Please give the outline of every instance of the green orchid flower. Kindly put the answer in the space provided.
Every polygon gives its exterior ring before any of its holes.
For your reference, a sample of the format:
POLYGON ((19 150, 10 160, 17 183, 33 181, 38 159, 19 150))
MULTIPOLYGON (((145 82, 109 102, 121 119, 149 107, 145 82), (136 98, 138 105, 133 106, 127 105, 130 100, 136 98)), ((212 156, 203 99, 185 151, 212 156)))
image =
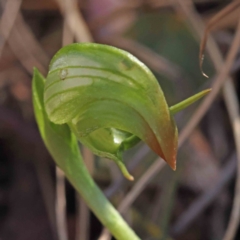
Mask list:
POLYGON ((155 152, 160 156, 175 170, 176 166, 177 143, 178 135, 177 128, 173 118, 174 114, 191 104, 209 92, 209 90, 203 91, 169 108, 162 91, 155 77, 145 65, 129 53, 113 47, 97 44, 83 43, 85 44, 72 44, 61 49, 53 58, 50 64, 48 75, 46 79, 35 68, 32 87, 34 110, 40 133, 47 148, 57 164, 63 171, 68 179, 85 200, 87 204, 104 226, 106 226, 116 239, 123 240, 128 239, 139 240, 139 238, 118 213, 96 185, 87 170, 79 150, 78 140, 93 151, 96 155, 114 160, 117 164, 126 178, 133 181, 133 178, 127 170, 122 159, 123 152, 132 147, 142 140, 155 152))
MULTIPOLYGON (((141 62, 128 52, 110 46, 90 43, 77 43, 62 48, 53 58, 50 64, 49 71, 46 81, 44 91, 44 103, 46 112, 50 121, 56 124, 67 124, 80 142, 89 148, 96 155, 114 160, 123 172, 124 176, 131 180, 133 179, 126 169, 122 159, 123 152, 137 144, 141 140, 145 142, 151 149, 168 163, 172 169, 176 170, 176 160, 178 133, 176 125, 173 118, 174 113, 184 108, 191 103, 189 99, 169 109, 163 92, 152 72, 141 62)), ((192 101, 194 101, 206 94, 208 90, 192 97, 192 101)))

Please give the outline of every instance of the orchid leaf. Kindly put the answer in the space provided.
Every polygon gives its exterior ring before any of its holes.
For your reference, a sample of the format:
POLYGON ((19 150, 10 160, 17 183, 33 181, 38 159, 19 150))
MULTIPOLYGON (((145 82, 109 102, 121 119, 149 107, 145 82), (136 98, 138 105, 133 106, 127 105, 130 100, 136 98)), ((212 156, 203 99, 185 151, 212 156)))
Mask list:
POLYGON ((76 138, 74 134, 70 130, 69 126, 66 124, 58 125, 60 124, 55 124, 49 120, 44 107, 44 102, 43 98, 44 94, 44 88, 46 80, 44 78, 37 69, 34 69, 33 84, 32 83, 33 93, 33 98, 34 110, 37 123, 43 140, 50 153, 54 159, 57 159, 57 165, 61 167, 62 169, 66 169, 67 164, 70 164, 70 159, 76 159, 80 160, 82 158, 79 152, 78 143, 76 138))

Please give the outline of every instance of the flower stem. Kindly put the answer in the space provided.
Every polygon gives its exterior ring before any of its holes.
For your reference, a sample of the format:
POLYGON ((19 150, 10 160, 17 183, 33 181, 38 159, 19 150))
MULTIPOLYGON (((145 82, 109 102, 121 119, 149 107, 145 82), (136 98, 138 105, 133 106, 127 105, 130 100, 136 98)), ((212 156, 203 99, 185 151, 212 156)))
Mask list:
POLYGON ((84 199, 88 206, 94 213, 98 218, 104 226, 106 226, 115 238, 119 240, 129 240, 127 239, 136 240, 141 240, 128 225, 117 211, 107 199, 102 192, 95 183, 89 173, 82 159, 76 158, 71 160, 71 164, 70 164, 64 169, 63 169, 68 179, 79 193, 84 199))

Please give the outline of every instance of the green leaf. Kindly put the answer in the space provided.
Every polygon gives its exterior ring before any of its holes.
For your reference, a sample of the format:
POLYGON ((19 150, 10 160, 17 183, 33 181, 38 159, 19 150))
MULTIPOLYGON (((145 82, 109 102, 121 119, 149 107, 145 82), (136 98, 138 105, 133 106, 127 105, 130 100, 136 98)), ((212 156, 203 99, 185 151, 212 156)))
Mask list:
POLYGON ((44 103, 49 119, 56 124, 68 124, 79 140, 93 151, 97 155, 115 160, 118 164, 122 164, 122 152, 136 143, 138 138, 144 141, 174 169, 176 168, 177 137, 178 138, 176 125, 171 115, 163 93, 156 79, 149 69, 141 62, 129 53, 113 47, 97 44, 83 43, 85 44, 72 44, 61 49, 52 59, 44 90, 44 103))
POLYGON ((44 86, 46 81, 42 75, 41 75, 37 69, 34 69, 34 73, 32 87, 33 97, 33 101, 35 116, 42 138, 51 155, 55 159, 57 164, 63 169, 67 169, 67 164, 70 164, 70 160, 75 158, 82 159, 79 151, 78 144, 77 140, 75 136, 70 130, 67 124, 60 125, 52 123, 49 119, 45 111, 43 98, 44 92, 44 86))

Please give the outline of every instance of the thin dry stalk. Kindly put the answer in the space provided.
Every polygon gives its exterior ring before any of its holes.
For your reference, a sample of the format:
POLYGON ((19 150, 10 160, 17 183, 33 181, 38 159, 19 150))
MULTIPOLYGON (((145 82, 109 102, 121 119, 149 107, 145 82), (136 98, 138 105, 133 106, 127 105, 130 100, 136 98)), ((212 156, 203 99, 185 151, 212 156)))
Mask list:
MULTIPOLYGON (((221 69, 222 59, 221 54, 215 42, 210 38, 209 44, 207 47, 208 52, 216 68, 219 72, 218 76, 215 81, 213 85, 213 90, 211 94, 205 98, 202 104, 196 112, 196 113, 190 121, 185 130, 185 134, 180 141, 184 142, 187 134, 192 131, 194 124, 198 123, 209 107, 218 93, 222 85, 224 84, 223 91, 224 89, 224 98, 230 118, 234 134, 234 138, 236 146, 238 163, 238 168, 237 177, 235 189, 235 195, 233 203, 233 207, 230 219, 225 236, 224 235, 224 240, 230 240, 234 238, 239 223, 240 213, 240 207, 239 203, 240 199, 240 142, 240 126, 239 107, 238 102, 232 81, 228 77, 229 72, 232 64, 238 52, 239 47, 240 43, 240 20, 239 20, 233 42, 227 56, 225 63, 221 69), (223 83, 228 80, 225 84, 223 83)), ((195 11, 191 0, 188 6, 181 1, 177 0, 177 1, 188 18, 191 22, 196 32, 201 36, 203 29, 203 24, 201 19, 195 11)), ((232 7, 226 9, 229 11, 232 10, 232 7)), ((200 51, 204 51, 203 47, 200 51)), ((206 41, 204 38, 202 42, 206 41)), ((236 3, 240 3, 237 0, 236 3)), ((202 45, 204 48, 204 43, 202 45)), ((224 17, 225 15, 221 16, 224 17)))
POLYGON ((41 140, 39 134, 33 126, 28 124, 21 119, 17 114, 6 108, 0 105, 0 118, 1 126, 7 127, 7 131, 13 132, 17 136, 23 141, 27 142, 27 143, 31 142, 36 148, 36 156, 40 156, 34 159, 35 167, 37 170, 37 174, 45 205, 46 209, 48 215, 53 236, 53 239, 56 239, 56 228, 54 210, 54 190, 53 183, 52 179, 48 173, 49 171, 49 167, 44 158, 43 154, 47 153, 46 152, 41 140))
POLYGON ((109 231, 105 228, 104 228, 99 238, 97 239, 100 240, 111 240, 111 235, 109 231))
POLYGON ((65 46, 69 44, 73 43, 74 39, 74 35, 70 28, 69 27, 69 26, 66 20, 64 20, 63 27, 62 45, 65 46))
POLYGON ((78 206, 79 226, 77 223, 76 235, 75 239, 78 240, 85 240, 89 239, 89 231, 90 225, 89 227, 90 217, 90 212, 87 205, 85 203, 79 196, 77 196, 77 200, 79 207, 78 206))
POLYGON ((19 13, 17 17, 16 22, 11 32, 8 42, 12 50, 20 62, 29 73, 32 74, 32 72, 33 66, 35 66, 44 74, 46 74, 46 70, 49 63, 50 59, 44 51, 39 43, 25 22, 21 14, 19 13))
MULTIPOLYGON (((57 239, 57 230, 54 205, 55 207, 55 194, 54 190, 55 188, 53 180, 51 176, 51 173, 48 162, 46 161, 47 159, 47 154, 43 152, 41 147, 40 149, 38 144, 37 142, 36 153, 36 157, 34 163, 36 170, 39 183, 46 210, 50 224, 51 230, 53 235, 53 239, 57 239)), ((30 141, 29 138, 28 141, 30 141)))
POLYGON ((4 50, 5 43, 6 43, 8 39, 15 22, 16 19, 21 6, 22 0, 8 0, 5 5, 5 7, 3 1, 4 0, 1 0, 1 4, 2 8, 4 6, 4 11, 1 18, 0 23, 0 31, 3 38, 1 41, 0 46, 0 57, 1 59, 3 48, 4 50))
MULTIPOLYGON (((67 228, 66 201, 65 181, 65 177, 63 172, 56 166, 56 191, 55 208, 57 227, 57 231, 59 239, 60 240, 66 240, 68 239, 67 228)), ((64 46, 73 42, 73 35, 68 26, 67 22, 65 20, 63 24, 63 28, 62 45, 64 46)))
POLYGON ((216 14, 208 23, 206 29, 205 29, 203 38, 200 45, 199 58, 200 69, 201 69, 203 75, 208 78, 208 77, 203 71, 202 64, 203 66, 204 54, 204 50, 205 50, 208 37, 209 33, 213 30, 216 24, 235 9, 239 7, 240 5, 240 1, 238 0, 233 2, 216 14))
POLYGON ((183 77, 184 74, 178 66, 172 62, 161 56, 147 47, 133 40, 119 36, 117 37, 113 37, 108 39, 104 39, 104 42, 109 43, 110 43, 115 46, 126 50, 130 52, 139 58, 154 71, 162 75, 164 75, 174 82, 177 83, 179 78, 183 77))
MULTIPOLYGON (((238 51, 239 46, 240 42, 240 24, 238 23, 237 29, 235 35, 232 45, 229 51, 225 62, 223 66, 221 60, 219 63, 219 59, 222 59, 221 55, 216 45, 213 41, 214 40, 210 39, 213 43, 209 49, 209 55, 211 51, 211 56, 215 56, 213 59, 218 58, 217 62, 213 61, 214 64, 219 73, 216 78, 212 86, 212 90, 210 94, 206 96, 202 103, 181 133, 179 139, 179 146, 183 146, 181 145, 186 141, 187 137, 191 134, 192 131, 200 121, 207 111, 219 92, 225 81, 229 79, 228 76, 230 69, 238 51), (213 46, 214 44, 215 48, 213 46)), ((198 27, 200 20, 199 18, 195 20, 194 16, 190 15, 189 10, 190 9, 186 9, 184 12, 188 15, 188 19, 191 19, 191 22, 195 21, 194 27, 197 32, 197 29, 202 29, 198 27)), ((185 8, 185 4, 182 4, 182 2, 177 0, 181 6, 185 8)))
MULTIPOLYGON (((127 164, 127 169, 128 169, 130 173, 144 160, 148 154, 150 150, 146 145, 144 145, 135 153, 131 160, 129 164, 127 164)), ((104 192, 104 194, 107 196, 105 197, 111 198, 124 184, 128 184, 129 182, 126 178, 121 175, 119 179, 115 182, 112 183, 104 192)))
POLYGON ((56 200, 55 205, 56 219, 57 227, 58 239, 61 240, 68 240, 67 231, 66 212, 66 207, 65 188, 65 179, 64 174, 60 168, 58 167, 56 167, 56 200))
MULTIPOLYGON (((156 161, 148 168, 148 169, 133 187, 130 192, 126 195, 119 205, 118 209, 120 213, 124 214, 129 208, 143 190, 146 186, 157 173, 162 169, 165 164, 165 162, 161 159, 156 161)), ((105 229, 104 229, 99 239, 100 240, 109 240, 110 238, 110 233, 105 229)))
MULTIPOLYGON (((39 59, 46 63, 48 61, 48 57, 44 55, 44 53, 23 19, 19 12, 22 1, 19 0, 7 1, 3 15, 1 21, 1 32, 3 39, 0 48, 0 57, 5 44, 8 41, 15 54, 19 60, 26 69, 32 74, 32 59, 33 57, 38 67, 39 65, 42 71, 45 67, 40 63, 38 59, 35 59, 34 54, 32 51, 40 54, 35 54, 44 57, 39 59), (26 57, 29 57, 28 61, 26 61, 26 57)), ((49 194, 49 189, 53 190, 50 178, 47 177, 43 178, 43 174, 44 170, 48 170, 46 166, 41 162, 41 164, 36 161, 36 166, 38 177, 42 192, 44 201, 50 222, 53 234, 55 237, 56 229, 54 211, 52 211, 53 202, 52 200, 53 198, 51 194, 49 194)))
POLYGON ((76 0, 67 0, 69 1, 61 0, 56 0, 57 4, 58 3, 62 13, 66 19, 67 23, 68 23, 69 27, 74 34, 75 37, 78 42, 93 42, 93 39, 89 30, 82 16, 80 11, 78 9, 78 5, 76 0))
MULTIPOLYGON (((78 222, 77 225, 76 238, 74 239, 79 240, 88 240, 89 238, 89 233, 90 225, 89 227, 90 219, 90 212, 88 207, 84 201, 79 197, 77 198, 78 202, 78 209, 79 229, 78 226, 78 222)), ((94 169, 94 158, 93 154, 90 150, 85 147, 84 147, 82 152, 83 154, 83 158, 89 172, 92 176, 94 169)))
POLYGON ((128 210, 131 205, 143 190, 146 186, 149 181, 155 176, 157 172, 161 170, 165 164, 164 165, 164 161, 160 160, 161 161, 155 161, 159 164, 157 164, 157 168, 153 167, 153 164, 148 170, 148 174, 144 174, 133 187, 131 190, 125 197, 120 204, 118 208, 119 212, 123 214, 128 210))
POLYGON ((108 14, 96 18, 89 22, 89 28, 93 31, 95 31, 105 25, 112 22, 113 21, 118 18, 125 18, 127 13, 131 13, 142 5, 142 2, 137 0, 136 1, 132 0, 133 1, 126 1, 120 6, 115 9, 108 14))
POLYGON ((223 190, 228 183, 233 179, 234 174, 236 171, 236 154, 233 154, 228 160, 226 164, 221 171, 221 173, 219 177, 215 183, 214 183, 210 189, 208 189, 204 192, 189 206, 185 212, 183 212, 174 224, 170 231, 171 235, 176 236, 182 234, 194 221, 219 195, 223 190))
POLYGON ((238 163, 237 168, 237 177, 235 187, 235 194, 229 223, 224 237, 223 240, 229 240, 233 239, 236 233, 239 224, 240 214, 240 121, 239 106, 236 91, 232 82, 231 83, 230 81, 225 83, 223 91, 225 100, 230 118, 233 130, 234 138, 237 151, 237 159, 238 163))

